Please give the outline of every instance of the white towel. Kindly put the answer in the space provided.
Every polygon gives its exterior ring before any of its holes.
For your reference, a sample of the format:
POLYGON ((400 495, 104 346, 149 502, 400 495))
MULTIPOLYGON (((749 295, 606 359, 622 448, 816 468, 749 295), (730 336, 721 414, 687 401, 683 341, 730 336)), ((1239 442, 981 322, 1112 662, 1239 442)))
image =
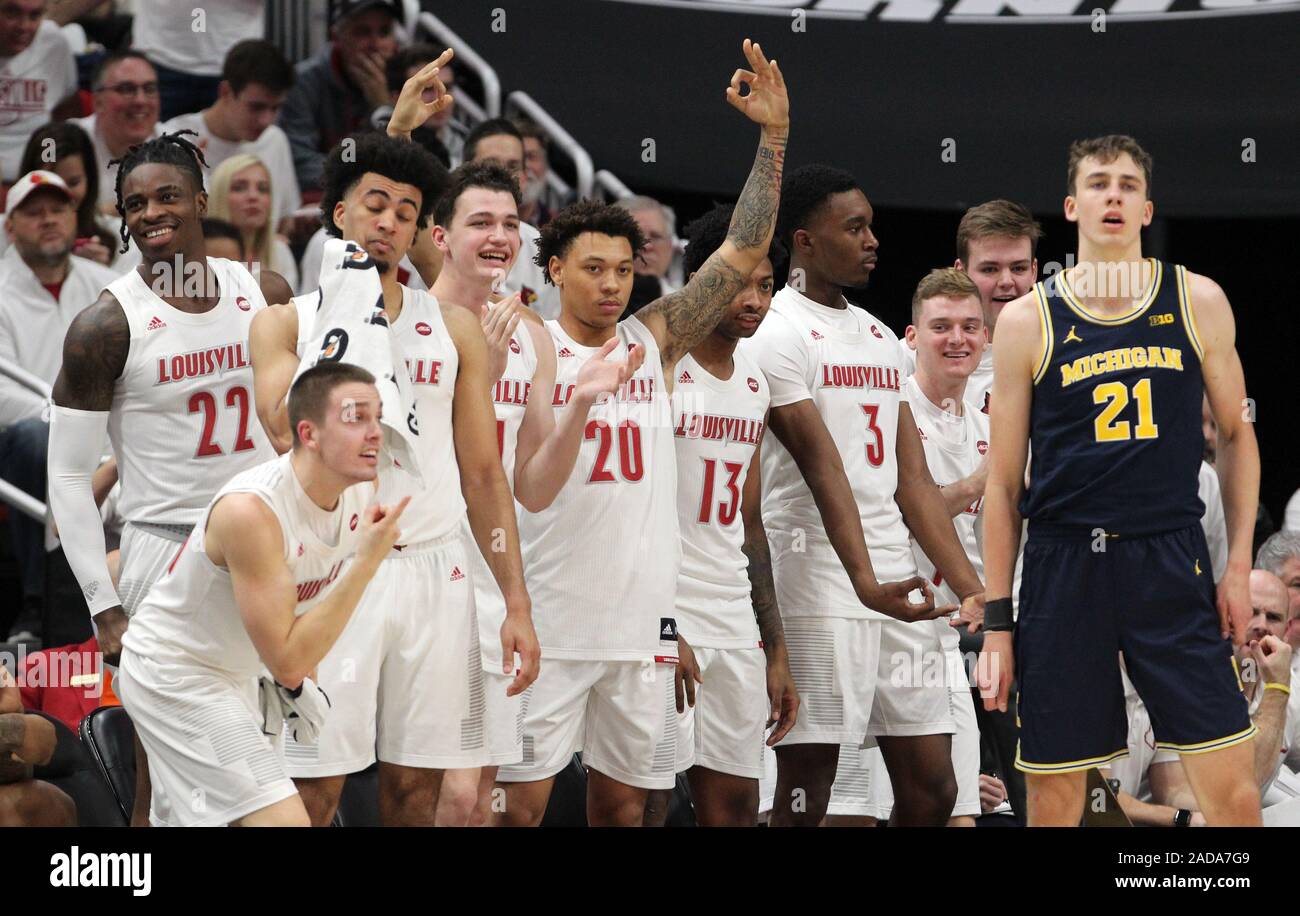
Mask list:
POLYGON ((265 673, 259 680, 259 698, 263 721, 263 733, 276 739, 286 731, 298 744, 315 745, 325 722, 326 716, 332 705, 327 695, 311 678, 305 678, 297 690, 289 690, 265 673))
POLYGON ((420 481, 417 444, 419 431, 415 410, 415 393, 408 374, 404 353, 389 328, 378 271, 369 255, 356 243, 332 238, 326 242, 322 260, 317 310, 314 325, 294 380, 322 360, 341 361, 363 367, 375 376, 383 405, 384 446, 381 456, 381 471, 395 462, 420 481))

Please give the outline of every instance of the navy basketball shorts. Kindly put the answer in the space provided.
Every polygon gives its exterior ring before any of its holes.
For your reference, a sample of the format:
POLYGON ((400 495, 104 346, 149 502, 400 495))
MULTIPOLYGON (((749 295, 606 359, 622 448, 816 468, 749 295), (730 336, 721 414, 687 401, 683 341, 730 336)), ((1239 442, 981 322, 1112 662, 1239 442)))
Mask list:
POLYGON ((1048 774, 1086 770, 1126 756, 1128 728, 1119 656, 1122 651, 1128 675, 1148 709, 1157 747, 1181 754, 1207 753, 1250 739, 1254 733, 1228 641, 1221 638, 1208 548, 1200 525, 1148 536, 1108 537, 1075 528, 1064 530, 1032 522, 1025 550, 1015 645, 1021 731, 1016 767, 1026 772, 1048 774))

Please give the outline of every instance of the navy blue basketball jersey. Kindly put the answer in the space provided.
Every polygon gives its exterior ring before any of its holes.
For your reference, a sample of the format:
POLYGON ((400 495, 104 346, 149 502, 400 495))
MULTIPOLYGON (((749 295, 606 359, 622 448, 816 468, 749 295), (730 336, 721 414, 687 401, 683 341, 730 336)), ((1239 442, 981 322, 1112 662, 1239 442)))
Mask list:
POLYGON ((1035 373, 1029 431, 1032 450, 1029 486, 1020 504, 1021 515, 1033 523, 1096 529, 1119 535, 1142 535, 1173 530, 1198 523, 1205 509, 1198 495, 1198 474, 1203 451, 1201 347, 1191 310, 1184 268, 1151 259, 1151 283, 1137 310, 1124 317, 1102 317, 1088 311, 1060 271, 1034 288, 1045 345, 1035 373))

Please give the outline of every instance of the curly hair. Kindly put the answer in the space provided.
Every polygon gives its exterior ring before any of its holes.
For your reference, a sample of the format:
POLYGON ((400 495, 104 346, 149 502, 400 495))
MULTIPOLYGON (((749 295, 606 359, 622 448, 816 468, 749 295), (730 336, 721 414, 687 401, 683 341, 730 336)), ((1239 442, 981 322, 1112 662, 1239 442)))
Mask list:
POLYGON ((425 229, 436 201, 447 185, 448 175, 446 168, 421 145, 373 131, 345 138, 327 154, 322 183, 321 213, 323 225, 330 236, 341 237, 341 229, 334 224, 333 214, 335 207, 355 186, 366 173, 379 174, 391 181, 413 186, 421 193, 421 201, 417 221, 417 228, 425 229))
POLYGON ((123 190, 126 177, 138 166, 151 163, 172 165, 191 177, 196 194, 205 191, 202 171, 207 165, 201 149, 193 143, 185 139, 185 135, 198 136, 193 130, 183 130, 172 133, 166 133, 137 145, 131 146, 124 156, 110 161, 109 166, 118 166, 115 182, 116 208, 122 219, 120 230, 122 244, 121 252, 127 252, 129 245, 129 236, 125 214, 123 190))
MULTIPOLYGON (((687 277, 698 270, 712 254, 720 248, 728 234, 734 209, 733 205, 719 204, 686 227, 687 245, 683 260, 683 273, 687 277)), ((775 271, 779 272, 786 257, 785 247, 774 237, 769 246, 767 256, 775 271)))
POLYGON ((782 189, 776 236, 788 247, 792 247, 793 232, 801 228, 805 228, 829 196, 846 191, 860 190, 860 185, 852 174, 842 169, 822 164, 809 164, 794 170, 786 179, 782 189))
POLYGON ((545 274, 546 282, 554 285, 548 267, 551 257, 564 258, 575 238, 584 233, 598 233, 614 237, 623 237, 629 242, 634 257, 644 248, 644 238, 637 223, 630 213, 622 208, 591 200, 583 200, 567 206, 542 228, 535 262, 545 274))
POLYGON ((435 205, 433 214, 435 225, 448 226, 452 219, 456 202, 463 193, 472 188, 479 188, 511 194, 517 208, 523 203, 518 183, 511 172, 494 162, 467 162, 450 173, 448 185, 435 205))

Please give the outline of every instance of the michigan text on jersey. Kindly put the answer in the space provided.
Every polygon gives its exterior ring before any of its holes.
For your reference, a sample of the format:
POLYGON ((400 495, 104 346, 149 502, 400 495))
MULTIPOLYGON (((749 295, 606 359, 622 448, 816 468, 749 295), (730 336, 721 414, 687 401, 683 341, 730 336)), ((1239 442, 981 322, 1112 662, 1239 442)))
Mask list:
POLYGON ((1102 351, 1078 358, 1069 363, 1063 363, 1060 367, 1062 376, 1061 386, 1066 387, 1077 382, 1108 373, 1136 368, 1160 368, 1184 371, 1181 349, 1173 347, 1149 346, 1136 346, 1102 351))

